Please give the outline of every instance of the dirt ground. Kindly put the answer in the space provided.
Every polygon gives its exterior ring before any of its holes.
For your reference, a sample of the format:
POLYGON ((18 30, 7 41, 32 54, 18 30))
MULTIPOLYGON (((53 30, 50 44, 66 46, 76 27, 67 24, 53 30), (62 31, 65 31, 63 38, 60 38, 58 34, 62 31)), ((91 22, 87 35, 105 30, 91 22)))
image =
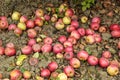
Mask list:
MULTIPOLYGON (((80 22, 81 27, 85 27, 85 28, 89 27, 90 22, 91 18, 95 16, 99 16, 101 19, 101 25, 105 25, 105 26, 109 27, 110 24, 115 23, 119 23, 120 25, 120 0, 98 0, 96 2, 91 8, 83 12, 79 3, 81 0, 76 4, 73 3, 72 0, 68 0, 68 4, 75 9, 76 13, 77 14, 79 19, 84 15, 88 17, 89 19, 88 23, 87 24, 83 24, 80 22), (112 13, 112 17, 111 15, 112 13)), ((16 22, 11 20, 11 15, 13 11, 18 11, 22 14, 28 16, 28 18, 32 18, 34 15, 34 13, 37 8, 41 8, 45 9, 46 5, 46 4, 50 3, 54 4, 54 7, 58 7, 64 1, 60 0, 0 0, 0 16, 3 15, 7 16, 8 18, 9 23, 16 23, 16 22)), ((41 67, 46 67, 49 62, 53 60, 56 60, 59 64, 61 67, 59 67, 59 70, 62 70, 62 65, 63 66, 68 64, 68 61, 67 61, 63 59, 57 59, 53 56, 55 55, 43 55, 47 58, 40 58, 39 60, 39 64, 35 66, 30 66, 30 64, 28 62, 29 59, 32 55, 31 54, 28 59, 25 60, 23 65, 21 66, 20 67, 15 65, 15 62, 17 58, 16 56, 9 57, 5 56, 0 56, 0 73, 2 73, 4 78, 8 78, 9 76, 10 71, 13 69, 24 69, 29 70, 32 74, 32 78, 29 80, 35 80, 34 76, 39 73, 41 67)), ((89 64, 85 62, 81 62, 81 66, 80 68, 75 70, 76 71, 75 75, 76 74, 73 80, 119 80, 120 76, 120 74, 117 74, 119 75, 113 77, 108 75, 108 74, 106 71, 106 69, 101 68, 98 66, 89 66, 89 64)), ((111 37, 108 30, 107 33, 102 33, 102 39, 103 37, 102 44, 98 43, 91 45, 85 45, 85 48, 89 48, 93 54, 94 55, 100 57, 102 51, 108 49, 104 47, 107 46, 111 47, 109 49, 111 52, 113 57, 110 59, 116 59, 120 62, 120 58, 117 53, 120 50, 116 49, 117 42, 120 40, 119 38, 116 39, 111 37)), ((21 52, 20 50, 27 42, 27 33, 25 32, 19 37, 15 36, 14 32, 12 31, 4 30, 0 30, 0 39, 4 40, 3 41, 3 45, 5 46, 5 44, 9 42, 13 42, 14 43, 17 50, 17 56, 22 53, 21 52)), ((44 25, 40 31, 37 32, 39 33, 38 38, 41 34, 45 34, 54 38, 54 40, 60 35, 68 35, 65 30, 57 31, 56 30, 53 26, 53 24, 49 23, 49 25, 44 25)), ((82 45, 83 42, 84 44, 84 40, 79 40, 76 46, 74 46, 75 51, 76 50, 80 50, 82 49, 80 45, 82 45)))

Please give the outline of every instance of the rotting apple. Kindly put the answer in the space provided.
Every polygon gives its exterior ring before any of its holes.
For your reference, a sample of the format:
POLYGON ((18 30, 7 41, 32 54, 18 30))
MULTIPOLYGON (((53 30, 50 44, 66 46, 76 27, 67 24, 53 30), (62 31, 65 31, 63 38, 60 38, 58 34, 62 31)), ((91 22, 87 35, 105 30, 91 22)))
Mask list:
POLYGON ((69 60, 73 58, 74 56, 73 52, 67 52, 64 54, 64 58, 67 60, 69 60))
POLYGON ((33 44, 32 48, 34 52, 40 52, 41 48, 42 47, 38 44, 33 44))

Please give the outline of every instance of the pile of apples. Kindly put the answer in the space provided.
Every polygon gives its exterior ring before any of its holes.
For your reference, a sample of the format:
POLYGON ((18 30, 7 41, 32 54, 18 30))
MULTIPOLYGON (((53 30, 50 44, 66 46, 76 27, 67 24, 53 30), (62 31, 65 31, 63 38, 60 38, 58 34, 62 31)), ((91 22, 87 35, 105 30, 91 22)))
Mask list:
MULTIPOLYGON (((75 55, 74 49, 74 45, 75 47, 77 43, 81 38, 84 38, 86 42, 86 43, 91 45, 95 43, 101 43, 102 39, 100 33, 103 33, 107 31, 107 27, 103 26, 100 25, 101 21, 99 17, 93 17, 90 24, 90 27, 86 29, 80 26, 79 21, 77 15, 75 15, 75 11, 71 8, 68 7, 67 4, 61 4, 58 9, 58 12, 56 12, 51 15, 44 13, 44 10, 42 9, 38 9, 35 11, 35 15, 34 19, 28 19, 27 16, 23 15, 16 11, 11 15, 12 20, 18 22, 17 24, 11 23, 13 24, 9 24, 7 20, 7 17, 3 16, 0 17, 0 28, 1 30, 8 29, 9 31, 12 30, 14 31, 15 35, 20 37, 25 30, 29 39, 27 44, 21 48, 21 50, 22 54, 27 55, 31 55, 37 52, 40 53, 40 52, 44 53, 48 53, 53 52, 58 59, 62 59, 67 60, 69 61, 68 65, 63 66, 63 72, 61 73, 56 72, 56 71, 59 67, 58 63, 55 61, 51 61, 46 68, 42 68, 40 71, 40 75, 38 76, 36 76, 36 80, 44 80, 44 78, 59 78, 59 80, 66 80, 70 77, 74 77, 75 73, 75 69, 76 69, 80 68, 81 64, 80 60, 81 61, 85 61, 91 66, 96 66, 98 65, 103 68, 107 68, 107 70, 108 74, 113 76, 118 74, 119 72, 119 66, 120 68, 119 62, 115 61, 116 60, 110 61, 111 56, 112 58, 111 52, 107 50, 102 52, 102 54, 100 58, 96 57, 98 56, 90 55, 86 50, 82 50, 78 51, 75 55), (47 36, 39 42, 37 40, 37 31, 46 23, 44 22, 49 22, 54 23, 54 27, 59 31, 60 30, 65 30, 70 35, 68 36, 62 35, 57 38, 56 42, 54 42, 52 38, 49 36, 47 36), (63 14, 62 18, 58 16, 61 14, 63 14), (41 43, 43 44, 38 44, 41 43)), ((0 55, 12 56, 16 55, 16 51, 15 46, 14 44, 10 42, 11 43, 6 44, 5 49, 2 45, 2 40, 0 40, 0 55)), ((13 80, 21 80, 23 74, 23 78, 26 79, 30 79, 32 74, 31 75, 30 71, 26 71, 23 73, 19 70, 16 69, 10 72, 10 79, 13 80)), ((111 32, 112 37, 119 38, 120 36, 120 26, 117 24, 112 24, 109 29, 111 32)), ((38 59, 34 58, 33 58, 29 60, 30 65, 35 65, 39 63, 38 59)), ((81 17, 81 23, 86 23, 88 19, 86 16, 81 17)), ((118 48, 120 48, 120 41, 118 44, 118 48)))

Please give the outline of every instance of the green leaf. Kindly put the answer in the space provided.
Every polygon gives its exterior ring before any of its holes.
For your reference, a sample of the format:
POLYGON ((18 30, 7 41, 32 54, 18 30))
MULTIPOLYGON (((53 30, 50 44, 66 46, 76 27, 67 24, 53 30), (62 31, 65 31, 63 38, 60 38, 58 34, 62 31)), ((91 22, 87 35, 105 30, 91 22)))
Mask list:
POLYGON ((90 4, 87 4, 86 7, 89 8, 90 8, 90 4))
POLYGON ((59 12, 59 8, 57 8, 55 10, 57 14, 59 12))
POLYGON ((85 50, 89 53, 87 54, 92 54, 92 53, 89 47, 86 47, 85 50))
POLYGON ((82 6, 86 5, 86 3, 84 0, 82 3, 81 1, 81 5, 84 5, 82 6))
POLYGON ((87 9, 86 6, 83 6, 82 9, 82 11, 85 11, 87 9))
POLYGON ((9 67, 8 66, 7 71, 10 71, 14 69, 14 67, 9 67))
POLYGON ((48 23, 49 22, 45 21, 45 25, 48 25, 48 23))
POLYGON ((92 0, 91 3, 94 4, 95 2, 96 1, 92 0))
POLYGON ((24 68, 20 68, 20 70, 22 73, 27 70, 24 68))
POLYGON ((57 76, 56 80, 60 80, 59 76, 58 78, 57 76))
POLYGON ((42 38, 46 38, 46 35, 42 34, 39 36, 42 38))
POLYGON ((93 0, 88 0, 89 3, 92 3, 93 0))
POLYGON ((41 53, 37 52, 35 53, 34 53, 33 57, 35 58, 39 58, 39 54, 41 53))

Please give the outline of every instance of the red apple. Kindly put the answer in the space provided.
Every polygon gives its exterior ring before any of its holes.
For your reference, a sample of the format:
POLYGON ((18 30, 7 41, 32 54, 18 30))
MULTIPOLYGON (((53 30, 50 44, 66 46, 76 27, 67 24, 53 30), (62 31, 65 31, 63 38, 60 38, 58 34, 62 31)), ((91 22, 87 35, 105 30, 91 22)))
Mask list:
POLYGON ((30 46, 26 46, 28 45, 24 46, 21 50, 23 54, 28 55, 32 53, 32 47, 30 46))
POLYGON ((74 67, 69 66, 65 66, 64 69, 64 73, 69 77, 73 77, 75 73, 74 69, 72 68, 74 67))
POLYGON ((40 73, 42 77, 49 77, 50 75, 50 71, 47 69, 42 69, 40 73))
POLYGON ((40 18, 36 18, 34 21, 35 25, 39 26, 39 27, 43 26, 43 20, 40 18))
POLYGON ((83 36, 85 35, 85 28, 78 28, 77 30, 80 35, 83 36))
POLYGON ((17 24, 11 24, 8 26, 8 30, 15 30, 17 26, 15 25, 17 24))
POLYGON ((3 42, 0 38, 0 46, 2 46, 3 42))
POLYGON ((98 63, 98 58, 94 56, 90 55, 92 56, 89 56, 87 60, 90 65, 93 66, 97 65, 98 63))
POLYGON ((64 47, 68 47, 69 45, 69 47, 73 46, 72 42, 68 41, 66 41, 63 43, 64 47))
POLYGON ((33 29, 28 29, 27 32, 28 37, 31 38, 35 38, 37 36, 37 32, 33 29))
POLYGON ((53 41, 51 37, 46 37, 43 42, 45 43, 43 44, 50 44, 51 45, 53 41))
POLYGON ((94 30, 98 30, 100 26, 97 22, 94 22, 90 24, 90 28, 94 30))
POLYGON ((37 9, 35 13, 36 17, 42 17, 44 15, 44 11, 41 9, 37 9))
POLYGON ((110 63, 110 65, 114 65, 115 66, 120 67, 120 63, 116 60, 112 60, 110 63))
POLYGON ((109 63, 109 60, 105 58, 101 57, 99 60, 99 65, 103 68, 104 68, 108 67, 109 63))
POLYGON ((84 51, 86 50, 82 50, 77 53, 77 58, 81 60, 87 60, 89 55, 88 52, 84 51))
POLYGON ((103 51, 102 53, 102 57, 107 58, 111 58, 112 56, 110 51, 103 51))
POLYGON ((96 43, 100 43, 102 40, 102 38, 100 34, 95 33, 94 35, 93 33, 94 38, 96 43))
POLYGON ((117 38, 119 38, 120 36, 120 30, 115 30, 111 32, 112 37, 117 38))
POLYGON ((118 49, 120 49, 120 40, 117 44, 118 49))
POLYGON ((7 17, 5 16, 0 16, 0 20, 6 21, 7 19, 7 17))
POLYGON ((71 46, 69 46, 65 48, 64 51, 67 52, 73 52, 73 47, 71 46))
POLYGON ((0 79, 4 78, 3 77, 2 73, 0 73, 0 79))
POLYGON ((85 30, 85 34, 88 35, 93 35, 95 32, 91 29, 89 28, 85 30))
POLYGON ((27 28, 34 28, 35 25, 33 20, 28 20, 26 23, 27 28))
POLYGON ((58 78, 58 74, 60 73, 57 72, 52 72, 50 77, 52 78, 56 78, 54 79, 58 78))
POLYGON ((21 71, 16 69, 17 70, 12 70, 10 73, 10 80, 20 80, 22 76, 22 75, 21 71))
POLYGON ((50 16, 47 14, 45 14, 44 17, 46 21, 49 21, 50 20, 50 16))
POLYGON ((118 30, 120 30, 120 28, 119 24, 111 24, 109 28, 110 28, 111 31, 118 30))
POLYGON ((66 28, 66 31, 69 33, 75 30, 75 27, 70 25, 69 24, 66 28))
POLYGON ((14 43, 10 42, 6 44, 6 47, 12 48, 16 48, 15 47, 14 43))
POLYGON ((71 26, 75 26, 73 27, 77 28, 79 27, 79 22, 76 20, 72 20, 71 22, 71 26))
POLYGON ((72 17, 74 15, 74 11, 71 9, 67 9, 65 13, 65 17, 66 16, 72 17))
POLYGON ((70 65, 74 68, 79 68, 80 66, 80 62, 77 58, 74 58, 70 59, 70 65))
POLYGON ((25 23, 28 19, 26 18, 28 17, 24 15, 20 17, 20 22, 24 22, 25 23))
POLYGON ((62 43, 63 43, 67 40, 66 36, 62 35, 58 37, 58 41, 62 43))
POLYGON ((44 44, 41 48, 41 50, 43 53, 47 53, 51 52, 52 48, 52 45, 48 44, 44 44))
POLYGON ((4 29, 8 28, 8 24, 7 20, 0 20, 0 29, 4 29))
POLYGON ((4 51, 5 51, 4 47, 0 47, 0 55, 4 55, 4 51))
POLYGON ((73 58, 74 56, 73 52, 67 52, 64 54, 64 58, 67 60, 69 60, 73 58))
POLYGON ((20 36, 22 34, 22 30, 20 28, 16 28, 15 27, 14 32, 17 36, 20 36))
POLYGON ((64 49, 62 44, 58 43, 53 46, 53 51, 55 54, 60 53, 64 50, 62 49, 64 49))
POLYGON ((73 37, 78 40, 79 38, 80 40, 80 35, 77 30, 75 30, 71 32, 70 36, 73 37))
POLYGON ((36 40, 34 39, 29 39, 28 41, 28 45, 30 46, 34 46, 32 45, 36 44, 36 40))
POLYGON ((48 64, 48 68, 51 72, 55 71, 58 67, 58 64, 54 61, 53 61, 48 64))
POLYGON ((76 44, 77 42, 76 38, 75 38, 71 36, 69 37, 68 38, 68 42, 69 40, 72 44, 76 44))
POLYGON ((13 56, 17 53, 16 52, 15 48, 11 48, 7 47, 5 49, 5 55, 9 56, 13 56))
POLYGON ((73 20, 78 20, 78 16, 76 15, 74 15, 70 18, 73 20))
POLYGON ((99 24, 100 24, 101 21, 99 17, 93 17, 91 22, 94 23, 95 22, 99 24))

